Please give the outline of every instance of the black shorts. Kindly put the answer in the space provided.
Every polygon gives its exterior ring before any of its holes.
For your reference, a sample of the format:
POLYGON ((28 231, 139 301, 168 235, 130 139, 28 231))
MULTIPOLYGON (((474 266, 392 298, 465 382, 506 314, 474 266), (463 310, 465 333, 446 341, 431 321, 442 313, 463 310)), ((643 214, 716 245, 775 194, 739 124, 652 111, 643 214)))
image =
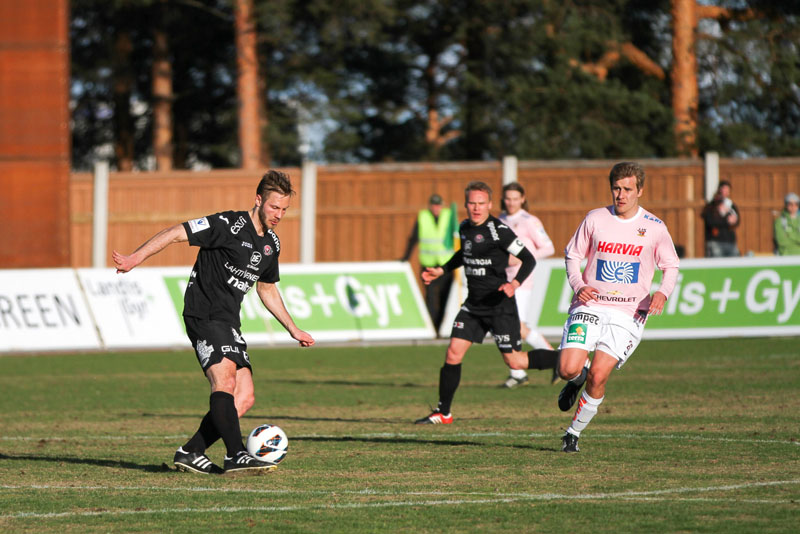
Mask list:
POLYGON ((184 320, 187 334, 194 348, 198 360, 204 373, 213 365, 226 358, 236 363, 237 370, 245 367, 253 371, 246 351, 247 345, 239 330, 227 323, 211 320, 206 320, 184 316, 184 320))
POLYGON ((482 343, 488 331, 492 332, 498 348, 503 354, 521 350, 522 344, 520 329, 520 321, 517 313, 499 313, 492 315, 476 315, 462 308, 454 320, 451 337, 462 339, 476 343, 482 343))

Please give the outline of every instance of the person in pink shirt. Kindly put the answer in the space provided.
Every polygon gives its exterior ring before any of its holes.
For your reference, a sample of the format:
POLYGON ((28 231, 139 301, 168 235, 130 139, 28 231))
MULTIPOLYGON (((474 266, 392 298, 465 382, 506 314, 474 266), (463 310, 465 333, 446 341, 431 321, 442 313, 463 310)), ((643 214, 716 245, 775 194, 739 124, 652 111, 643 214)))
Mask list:
POLYGON ((584 382, 586 387, 572 421, 562 439, 562 451, 578 452, 578 438, 594 416, 604 399, 606 383, 614 367, 621 368, 639 344, 647 317, 652 314, 660 314, 677 281, 679 261, 672 239, 664 223, 639 205, 645 180, 645 173, 640 163, 622 162, 612 166, 609 176, 613 205, 589 211, 565 249, 567 276, 574 294, 562 335, 559 375, 568 382, 559 394, 558 405, 563 412, 571 409, 584 382), (663 280, 658 290, 651 296, 650 291, 655 268, 663 270, 663 280), (583 259, 588 263, 581 273, 580 266, 583 259), (589 366, 588 354, 593 351, 594 355, 589 366))
MULTIPOLYGON (((503 186, 502 212, 498 219, 509 226, 538 261, 554 254, 554 246, 539 218, 528 212, 529 208, 524 189, 517 181, 503 186)), ((553 349, 549 342, 529 322, 533 284, 533 276, 528 276, 516 292, 515 296, 520 320, 522 337, 535 349, 553 349)), ((524 369, 511 369, 509 377, 501 386, 511 388, 527 384, 529 379, 524 369)), ((510 256, 506 272, 508 280, 513 280, 516 276, 521 263, 515 256, 510 256)), ((553 371, 553 382, 558 381, 558 375, 554 366, 553 371)))

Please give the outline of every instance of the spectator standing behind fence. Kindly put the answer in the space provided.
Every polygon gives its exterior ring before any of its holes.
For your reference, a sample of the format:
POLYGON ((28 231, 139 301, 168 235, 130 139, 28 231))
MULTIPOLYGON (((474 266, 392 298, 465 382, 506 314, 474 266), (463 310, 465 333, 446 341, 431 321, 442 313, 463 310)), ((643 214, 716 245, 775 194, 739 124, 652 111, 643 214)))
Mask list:
MULTIPOLYGON (((427 209, 420 210, 408 240, 406 250, 400 261, 408 261, 416 244, 419 243, 419 263, 423 272, 428 268, 441 267, 454 255, 454 236, 458 232, 456 217, 452 208, 443 207, 443 201, 441 195, 433 194, 429 200, 429 205, 427 209)), ((448 272, 426 286, 425 302, 436 332, 438 336, 440 326, 442 322, 448 297, 453 280, 453 272, 448 272)))
POLYGON ((785 196, 784 203, 784 209, 780 215, 774 222, 774 237, 776 248, 776 253, 781 256, 790 255, 800 255, 800 217, 798 217, 798 209, 800 206, 800 196, 792 192, 785 196))
POLYGON ((740 224, 739 210, 730 197, 731 193, 731 183, 726 181, 721 181, 713 199, 703 208, 702 215, 705 225, 706 257, 732 257, 740 255, 737 245, 735 228, 740 224))

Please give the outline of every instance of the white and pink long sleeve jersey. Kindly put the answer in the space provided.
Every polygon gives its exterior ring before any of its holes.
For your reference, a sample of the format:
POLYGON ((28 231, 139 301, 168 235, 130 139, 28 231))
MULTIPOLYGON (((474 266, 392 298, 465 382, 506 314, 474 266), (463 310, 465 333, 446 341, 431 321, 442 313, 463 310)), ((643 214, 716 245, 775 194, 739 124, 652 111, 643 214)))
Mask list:
MULTIPOLYGON (((537 261, 552 255, 554 251, 554 246, 539 218, 524 210, 520 210, 512 216, 502 212, 499 219, 511 228, 517 236, 534 256, 537 261)), ((518 259, 512 256, 509 261, 509 265, 506 269, 507 280, 513 280, 520 267, 520 263, 518 259)), ((531 289, 533 285, 533 275, 527 277, 520 287, 524 289, 531 289)))
MULTIPOLYGON (((632 315, 641 310, 647 312, 650 302, 650 291, 656 266, 664 272, 659 291, 669 298, 677 281, 679 261, 672 239, 664 223, 641 206, 635 216, 629 219, 622 219, 616 216, 613 205, 589 211, 565 249, 567 276, 574 293, 587 285, 597 289, 596 301, 590 301, 588 306, 607 306, 632 315), (588 260, 584 272, 579 271, 582 259, 588 260)), ((582 304, 573 294, 570 310, 582 304)))

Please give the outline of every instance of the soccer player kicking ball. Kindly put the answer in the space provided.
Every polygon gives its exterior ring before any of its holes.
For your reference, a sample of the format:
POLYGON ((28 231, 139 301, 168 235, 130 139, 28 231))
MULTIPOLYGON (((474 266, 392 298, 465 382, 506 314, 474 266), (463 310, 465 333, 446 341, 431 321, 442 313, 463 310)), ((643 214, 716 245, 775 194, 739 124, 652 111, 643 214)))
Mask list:
POLYGON ((558 396, 558 406, 563 412, 571 409, 582 386, 586 386, 571 424, 562 438, 562 451, 578 452, 578 438, 594 416, 604 399, 606 383, 613 368, 621 368, 639 344, 647 317, 651 314, 660 314, 677 281, 679 261, 670 235, 664 223, 639 205, 646 175, 640 164, 633 162, 621 162, 612 167, 609 177, 613 205, 589 211, 565 249, 567 277, 574 293, 562 336, 559 375, 568 381, 558 396), (651 297, 650 290, 656 266, 664 272, 660 288, 651 297), (583 273, 579 270, 582 259, 588 260, 583 273), (592 350, 595 354, 589 366, 588 355, 592 350))
POLYGON ((113 257, 118 273, 126 273, 172 243, 186 242, 200 249, 185 292, 183 316, 187 334, 194 347, 198 361, 211 386, 209 409, 202 420, 197 431, 175 454, 173 462, 179 470, 202 474, 208 474, 220 471, 205 454, 208 448, 221 437, 228 452, 224 460, 224 473, 271 471, 276 468, 275 464, 264 462, 248 454, 242 442, 239 420, 253 405, 255 400, 251 365, 240 329, 240 307, 245 294, 254 286, 262 303, 301 346, 310 348, 314 343, 312 336, 297 327, 286 309, 278 289, 280 242, 274 230, 285 214, 294 193, 289 176, 281 172, 271 170, 264 175, 257 187, 254 206, 249 211, 225 211, 165 228, 127 256, 114 251, 113 257))
POLYGON ((535 258, 509 227, 490 214, 492 189, 484 182, 470 182, 465 191, 465 205, 469 218, 461 223, 459 231, 462 246, 443 267, 427 268, 422 274, 423 283, 428 284, 444 273, 464 265, 469 293, 454 322, 444 365, 440 371, 438 408, 427 416, 415 421, 418 424, 452 424, 453 417, 449 410, 461 376, 461 364, 466 352, 473 343, 481 343, 489 330, 493 333, 496 344, 509 368, 514 369, 553 369, 558 362, 558 351, 539 349, 526 353, 520 351, 521 345, 520 322, 514 297, 515 291, 535 267, 535 258), (521 260, 521 265, 514 279, 509 282, 505 276, 510 254, 521 260))

